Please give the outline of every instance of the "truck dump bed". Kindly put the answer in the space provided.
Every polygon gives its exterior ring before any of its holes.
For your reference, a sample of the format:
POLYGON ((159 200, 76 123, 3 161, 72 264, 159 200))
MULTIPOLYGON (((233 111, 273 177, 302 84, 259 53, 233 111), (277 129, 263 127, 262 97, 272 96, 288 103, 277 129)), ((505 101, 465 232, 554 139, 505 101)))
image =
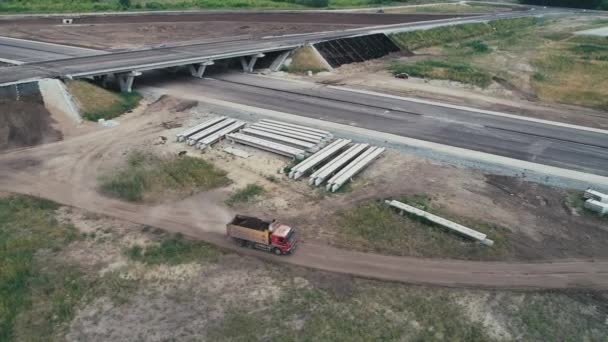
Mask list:
POLYGON ((231 237, 267 245, 269 244, 269 238, 270 232, 268 228, 271 223, 254 217, 252 217, 237 215, 227 226, 227 234, 231 237))

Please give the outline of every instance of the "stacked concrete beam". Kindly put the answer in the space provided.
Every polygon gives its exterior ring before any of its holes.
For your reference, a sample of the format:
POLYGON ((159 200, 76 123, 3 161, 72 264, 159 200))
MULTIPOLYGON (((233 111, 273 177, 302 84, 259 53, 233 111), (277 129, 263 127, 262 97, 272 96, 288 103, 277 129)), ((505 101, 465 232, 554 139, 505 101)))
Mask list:
POLYGON ((351 142, 351 140, 343 139, 337 139, 337 140, 311 156, 302 162, 297 165, 293 167, 289 175, 290 178, 297 179, 309 172, 315 167, 321 164, 338 153, 351 142))
POLYGON ((328 139, 334 138, 330 132, 305 126, 294 124, 287 123, 279 121, 267 119, 264 119, 259 122, 261 123, 275 125, 290 129, 295 131, 299 131, 310 134, 319 135, 328 139))
POLYGON ((295 138, 302 141, 318 144, 322 143, 323 139, 322 137, 310 134, 298 132, 287 129, 261 123, 256 123, 250 127, 253 128, 271 133, 277 134, 288 137, 295 138))
POLYGON ((216 123, 216 124, 205 129, 189 137, 186 143, 191 146, 197 144, 199 140, 201 140, 206 137, 221 130, 226 127, 233 124, 238 120, 232 119, 227 119, 216 123))
POLYGON ((387 201, 385 202, 390 206, 411 214, 422 217, 436 224, 437 224, 478 241, 485 245, 491 246, 495 243, 486 237, 487 235, 449 220, 440 217, 422 210, 395 200, 387 201))
POLYGON ((604 215, 608 214, 608 203, 604 203, 593 199, 587 199, 585 202, 584 206, 588 209, 596 212, 600 214, 600 215, 604 215))
POLYGON ((326 188, 329 191, 335 192, 336 191, 353 177, 360 172, 366 167, 375 159, 381 155, 385 150, 385 148, 377 147, 373 147, 365 151, 348 165, 331 178, 327 183, 326 188))
POLYGON ((587 189, 584 194, 584 198, 588 200, 589 199, 604 203, 608 203, 608 194, 605 194, 591 189, 587 189))
POLYGON ((366 149, 370 145, 366 144, 355 144, 339 155, 331 161, 315 172, 309 177, 309 184, 312 185, 318 186, 321 184, 332 175, 339 171, 343 167, 347 165, 355 158, 366 149))
POLYGON ((231 125, 198 141, 196 148, 200 149, 204 149, 209 146, 219 141, 228 134, 236 131, 241 128, 245 126, 245 122, 241 121, 237 121, 231 125))
POLYGON ((240 132, 244 133, 262 138, 266 138, 282 143, 290 145, 294 145, 295 147, 302 148, 308 150, 314 148, 316 144, 285 136, 260 130, 253 128, 246 128, 240 132))
POLYGON ((305 155, 305 151, 297 148, 274 142, 268 140, 262 139, 241 133, 233 133, 226 136, 231 140, 238 143, 251 146, 274 153, 294 158, 295 159, 302 159, 305 155))
POLYGON ((224 117, 220 117, 218 118, 212 119, 204 122, 200 124, 186 130, 178 134, 177 135, 177 141, 180 142, 187 140, 189 137, 201 131, 222 121, 226 118, 224 117))
POLYGON ((597 212, 601 215, 605 215, 608 214, 608 195, 591 189, 587 189, 584 194, 584 198, 586 199, 584 206, 588 209, 597 212))

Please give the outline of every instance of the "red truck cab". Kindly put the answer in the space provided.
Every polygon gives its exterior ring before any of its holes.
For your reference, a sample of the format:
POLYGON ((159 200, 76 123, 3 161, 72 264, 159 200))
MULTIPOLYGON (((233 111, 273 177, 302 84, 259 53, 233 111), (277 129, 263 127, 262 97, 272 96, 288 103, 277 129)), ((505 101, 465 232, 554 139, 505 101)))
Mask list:
POLYGON ((281 254, 285 254, 289 253, 295 249, 297 242, 295 235, 295 229, 275 221, 270 224, 269 228, 271 233, 270 237, 271 245, 275 246, 281 250, 281 254))

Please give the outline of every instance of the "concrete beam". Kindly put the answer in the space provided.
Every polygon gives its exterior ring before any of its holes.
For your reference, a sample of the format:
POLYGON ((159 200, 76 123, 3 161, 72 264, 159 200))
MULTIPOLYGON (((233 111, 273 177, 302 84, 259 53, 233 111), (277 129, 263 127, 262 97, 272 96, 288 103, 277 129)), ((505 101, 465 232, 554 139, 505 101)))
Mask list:
POLYGON ((243 71, 243 72, 248 73, 254 72, 253 71, 256 63, 259 58, 261 58, 265 57, 265 54, 261 53, 254 55, 250 56, 250 58, 248 62, 246 56, 244 56, 240 57, 241 67, 242 65, 243 71))
POLYGON ((199 78, 202 78, 206 69, 207 66, 215 65, 213 61, 210 61, 206 62, 189 65, 189 70, 192 76, 199 78))
POLYGON ((116 76, 118 80, 121 91, 124 92, 131 93, 133 84, 135 76, 139 76, 143 73, 136 71, 132 71, 132 72, 121 74, 116 75, 116 76))

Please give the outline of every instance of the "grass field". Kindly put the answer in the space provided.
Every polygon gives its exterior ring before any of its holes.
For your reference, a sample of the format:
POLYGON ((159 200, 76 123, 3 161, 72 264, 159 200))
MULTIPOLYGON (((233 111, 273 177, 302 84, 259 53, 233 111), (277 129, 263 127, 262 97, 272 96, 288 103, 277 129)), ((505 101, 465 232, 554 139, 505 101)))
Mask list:
MULTIPOLYGON (((59 206, 53 202, 22 196, 12 196, 0 200, 0 341, 11 341, 15 334, 16 326, 28 326, 41 336, 53 336, 55 327, 69 320, 73 314, 73 304, 81 298, 83 284, 79 279, 78 271, 66 266, 60 266, 50 269, 40 264, 35 257, 38 250, 47 250, 51 253, 56 253, 79 236, 74 226, 60 224, 54 217, 54 212, 59 206), (45 308, 33 308, 32 299, 46 303, 45 308)), ((26 329, 21 332, 28 334, 26 329)))
POLYGON ((566 18, 542 19, 529 18, 497 21, 486 24, 472 24, 392 35, 393 40, 403 48, 426 54, 425 48, 432 48, 431 55, 415 62, 392 64, 387 67, 394 73, 405 72, 417 77, 432 79, 447 79, 483 87, 488 85, 494 79, 504 80, 511 89, 517 89, 531 98, 536 98, 546 101, 590 107, 602 110, 608 110, 608 100, 605 89, 608 89, 608 39, 577 36, 573 32, 604 25, 606 21, 582 17, 570 17, 566 18))
POLYGON ((487 247, 457 235, 445 229, 415 217, 405 216, 400 215, 380 200, 364 203, 354 208, 339 212, 335 223, 341 236, 349 246, 353 246, 363 250, 370 250, 380 253, 411 256, 490 260, 504 258, 510 254, 508 230, 504 228, 459 217, 452 217, 448 214, 442 212, 433 206, 431 199, 424 195, 402 196, 397 200, 436 214, 477 230, 488 235, 488 238, 495 241, 495 246, 487 247))
POLYGON ((292 9, 323 8, 362 7, 385 5, 396 5, 429 3, 438 2, 443 0, 419 0, 389 1, 367 0, 106 0, 102 1, 96 0, 32 0, 28 1, 14 0, 0 1, 0 12, 79 12, 141 10, 164 10, 187 9, 220 9, 224 8, 247 9, 265 8, 292 9))
POLYGON ((166 196, 185 196, 197 191, 203 191, 227 185, 229 181, 224 171, 217 168, 212 164, 202 159, 185 156, 181 157, 172 157, 162 158, 149 153, 136 151, 129 154, 126 165, 115 173, 101 177, 99 189, 102 193, 128 201, 134 202, 149 201, 157 201, 166 196))
POLYGON ((80 108, 82 117, 91 121, 97 121, 100 119, 111 119, 119 116, 137 107, 142 96, 136 92, 126 93, 116 93, 99 87, 88 82, 75 80, 66 82, 66 85, 70 93, 76 100, 80 108))
MULTIPOLYGON (((0 341, 124 340, 293 341, 477 341, 521 340, 532 341, 602 341, 608 332, 605 322, 605 294, 590 292, 520 292, 434 288, 360 279, 347 276, 283 266, 221 251, 203 242, 191 240, 155 228, 138 226, 60 206, 49 201, 23 196, 0 197, 0 341), (77 218, 72 225, 72 219, 57 219, 62 215, 77 218), (79 232, 83 227, 90 231, 85 234, 79 232)), ((424 194, 401 199, 425 209, 430 201, 424 194)))
POLYGON ((536 71, 532 79, 532 83, 539 97, 552 101, 592 107, 608 111, 608 64, 608 39, 577 37, 568 37, 555 41, 546 42, 553 48, 541 52, 533 61, 536 71))
POLYGON ((510 8, 506 6, 499 6, 480 4, 470 3, 464 4, 466 3, 445 4, 444 1, 437 1, 442 3, 430 6, 420 6, 396 8, 393 9, 389 8, 384 11, 387 13, 490 13, 510 10, 510 8))

